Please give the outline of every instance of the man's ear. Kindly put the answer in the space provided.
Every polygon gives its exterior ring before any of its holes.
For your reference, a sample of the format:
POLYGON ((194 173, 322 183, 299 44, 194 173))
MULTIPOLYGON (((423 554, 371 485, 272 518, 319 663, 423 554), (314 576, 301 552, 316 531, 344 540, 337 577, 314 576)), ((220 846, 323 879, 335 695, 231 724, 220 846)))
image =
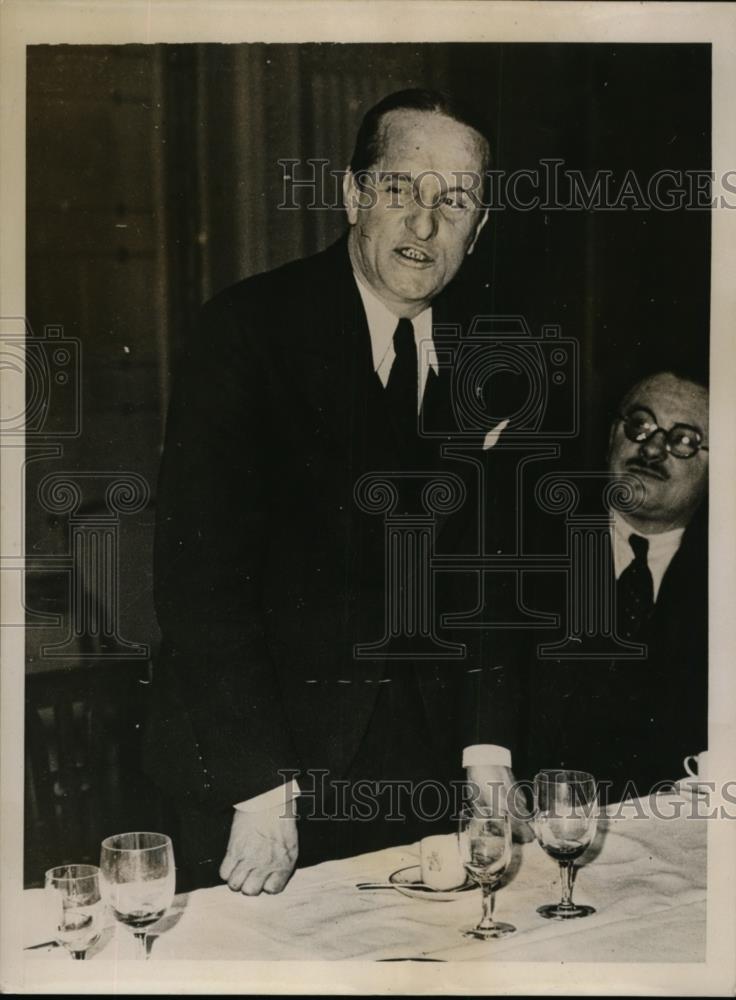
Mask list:
POLYGON ((472 239, 467 251, 468 255, 472 253, 481 231, 488 221, 489 210, 485 208, 476 226, 472 239))
POLYGON ((343 200, 349 224, 352 226, 356 224, 358 217, 358 209, 360 202, 360 193, 352 170, 348 166, 343 181, 343 200))

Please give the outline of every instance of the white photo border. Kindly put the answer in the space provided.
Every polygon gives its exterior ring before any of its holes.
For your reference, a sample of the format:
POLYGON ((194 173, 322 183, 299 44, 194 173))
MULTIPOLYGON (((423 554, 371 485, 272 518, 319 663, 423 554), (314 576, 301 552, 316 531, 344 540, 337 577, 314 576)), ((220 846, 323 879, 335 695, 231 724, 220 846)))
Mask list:
MULTIPOLYGON (((0 6, 0 156, 0 316, 25 316, 25 46, 46 43, 101 44, 173 42, 444 42, 700 42, 712 45, 713 93, 713 166, 716 178, 736 168, 736 5, 732 3, 645 3, 471 2, 447 0, 323 0, 319 2, 186 0, 91 0, 8 0, 0 6)), ((33 993, 401 993, 635 995, 732 995, 736 969, 736 824, 725 819, 709 823, 708 855, 707 958, 705 964, 563 964, 505 962, 432 965, 343 962, 179 962, 129 963, 111 970, 106 964, 27 960, 21 950, 24 642, 22 628, 5 628, 0 639, 0 715, 2 806, 0 814, 1 884, 0 988, 6 992, 33 993)), ((733 609, 736 592, 736 450, 733 446, 736 409, 733 374, 736 370, 736 210, 713 211, 711 288, 710 635, 709 749, 714 757, 714 777, 726 779, 736 774, 736 616, 733 609)), ((2 478, 0 550, 4 557, 22 554, 22 521, 17 484, 24 457, 23 446, 3 447, 0 456, 2 478)), ((0 591, 3 621, 22 619, 21 575, 12 573, 0 591)), ((18 383, 6 383, 0 401, 3 412, 23 412, 18 383)))

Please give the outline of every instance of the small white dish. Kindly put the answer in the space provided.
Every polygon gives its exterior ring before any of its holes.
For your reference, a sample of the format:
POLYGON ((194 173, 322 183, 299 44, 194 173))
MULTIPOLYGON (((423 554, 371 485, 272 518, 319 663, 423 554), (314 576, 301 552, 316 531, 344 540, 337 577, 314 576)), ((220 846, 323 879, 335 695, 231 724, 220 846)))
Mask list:
POLYGON ((400 893, 411 898, 433 901, 450 901, 456 899, 459 895, 477 887, 476 883, 469 878, 461 885, 450 890, 434 890, 421 881, 421 867, 418 865, 402 868, 389 875, 389 881, 400 893))

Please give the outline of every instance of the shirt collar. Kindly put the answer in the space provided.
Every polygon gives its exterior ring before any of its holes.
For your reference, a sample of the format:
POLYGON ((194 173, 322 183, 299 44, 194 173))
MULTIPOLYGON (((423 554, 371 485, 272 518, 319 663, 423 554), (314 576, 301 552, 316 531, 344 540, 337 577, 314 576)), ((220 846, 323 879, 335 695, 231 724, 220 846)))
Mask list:
POLYGON ((673 554, 678 549, 685 530, 684 528, 676 528, 669 531, 655 534, 646 534, 630 525, 618 511, 613 511, 613 529, 616 537, 629 546, 629 536, 633 533, 646 538, 649 544, 647 555, 648 560, 669 554, 673 554))
MULTIPOLYGON (((388 309, 373 291, 354 271, 355 280, 363 303, 369 330, 374 371, 378 371, 392 343, 398 321, 398 317, 388 309)), ((432 332, 432 310, 430 305, 412 320, 418 352, 422 341, 428 341, 433 345, 432 332)), ((431 348, 428 352, 428 363, 438 375, 438 364, 435 351, 431 348)))
POLYGON ((617 581, 626 568, 635 559, 629 540, 631 533, 646 538, 649 544, 647 552, 647 563, 652 577, 654 601, 658 598, 659 590, 665 574, 680 545, 685 529, 679 528, 657 534, 645 534, 631 526, 618 511, 614 511, 612 525, 614 572, 617 581))

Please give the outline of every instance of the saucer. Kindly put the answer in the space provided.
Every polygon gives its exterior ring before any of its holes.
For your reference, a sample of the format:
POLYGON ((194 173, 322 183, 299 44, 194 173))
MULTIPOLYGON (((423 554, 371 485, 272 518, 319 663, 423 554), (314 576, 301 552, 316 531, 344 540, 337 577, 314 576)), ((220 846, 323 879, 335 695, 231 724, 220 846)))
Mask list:
POLYGON ((388 880, 401 894, 415 899, 419 898, 431 901, 450 901, 456 899, 459 895, 477 887, 475 882, 468 878, 464 884, 450 890, 435 890, 421 881, 421 867, 417 865, 402 868, 390 874, 388 880))
POLYGON ((702 782, 696 777, 688 777, 682 779, 675 783, 675 789, 678 794, 685 796, 691 796, 706 797, 713 789, 706 783, 702 782))

